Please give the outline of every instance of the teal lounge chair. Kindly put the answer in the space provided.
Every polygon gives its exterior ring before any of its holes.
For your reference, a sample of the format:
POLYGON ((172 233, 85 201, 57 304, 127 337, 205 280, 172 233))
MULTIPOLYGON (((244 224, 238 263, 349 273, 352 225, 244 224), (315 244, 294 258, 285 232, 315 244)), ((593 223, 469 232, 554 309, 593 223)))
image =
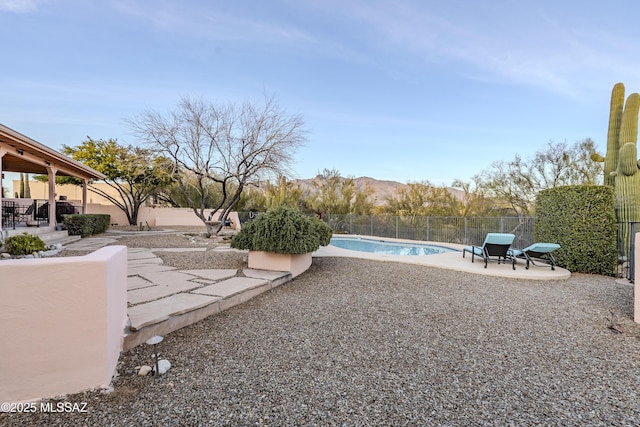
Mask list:
POLYGON ((484 267, 487 268, 488 260, 493 257, 497 259, 499 265, 501 261, 506 264, 507 260, 511 260, 512 267, 515 271, 515 259, 510 250, 511 245, 515 238, 515 234, 499 233, 488 233, 482 246, 465 246, 463 249, 463 258, 465 257, 465 253, 467 252, 471 253, 471 259, 474 263, 474 257, 479 256, 483 258, 484 262, 484 267))
POLYGON ((550 243, 535 243, 521 250, 516 249, 512 249, 511 253, 513 257, 518 258, 526 259, 526 269, 528 269, 530 264, 536 266, 534 259, 547 262, 546 266, 550 266, 551 270, 555 270, 556 260, 551 253, 560 248, 560 244, 550 243))

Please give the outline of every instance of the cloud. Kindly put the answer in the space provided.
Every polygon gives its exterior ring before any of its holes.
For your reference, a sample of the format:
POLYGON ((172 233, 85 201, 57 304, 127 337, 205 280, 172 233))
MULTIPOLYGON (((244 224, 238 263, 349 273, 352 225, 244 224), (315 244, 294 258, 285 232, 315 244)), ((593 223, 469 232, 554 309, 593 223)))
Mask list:
POLYGON ((576 96, 600 84, 609 85, 610 75, 628 75, 635 79, 640 73, 630 74, 639 68, 640 49, 636 45, 625 42, 624 29, 610 22, 604 22, 597 11, 572 9, 556 2, 529 3, 495 2, 401 2, 385 0, 359 1, 355 0, 339 6, 344 19, 350 20, 360 34, 368 38, 367 50, 371 57, 378 57, 380 61, 388 61, 389 56, 400 62, 417 65, 424 69, 441 65, 451 68, 464 78, 494 83, 527 85, 570 96, 576 96))
POLYGON ((33 12, 37 10, 38 0, 0 0, 0 12, 5 11, 5 12, 20 13, 26 13, 33 12))
POLYGON ((277 43, 310 42, 309 34, 292 24, 285 23, 250 9, 242 10, 242 6, 234 5, 219 7, 207 2, 177 2, 159 0, 151 2, 147 2, 140 0, 117 0, 112 3, 117 11, 136 18, 164 31, 180 34, 187 37, 202 38, 220 41, 233 41, 257 43, 277 43))

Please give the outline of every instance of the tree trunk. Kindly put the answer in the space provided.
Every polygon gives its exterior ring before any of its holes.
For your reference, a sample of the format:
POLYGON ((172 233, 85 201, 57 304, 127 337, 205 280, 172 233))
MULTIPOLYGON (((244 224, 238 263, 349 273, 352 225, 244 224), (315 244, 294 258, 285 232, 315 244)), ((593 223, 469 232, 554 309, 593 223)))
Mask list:
POLYGON ((218 219, 220 223, 217 227, 216 232, 216 236, 224 226, 224 223, 232 209, 235 207, 240 200, 240 197, 243 190, 243 186, 244 185, 240 184, 237 189, 228 205, 223 209, 218 219))

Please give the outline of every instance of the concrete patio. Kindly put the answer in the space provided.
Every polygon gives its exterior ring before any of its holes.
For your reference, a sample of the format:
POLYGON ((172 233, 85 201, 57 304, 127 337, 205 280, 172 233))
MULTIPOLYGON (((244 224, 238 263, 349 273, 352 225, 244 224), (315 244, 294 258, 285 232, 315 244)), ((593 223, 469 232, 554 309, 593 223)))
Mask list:
MULTIPOLYGON (((543 264, 525 269, 526 261, 522 259, 517 259, 515 271, 512 268, 511 263, 504 264, 491 261, 485 269, 483 259, 477 257, 473 263, 469 252, 464 259, 462 253, 463 245, 433 242, 419 242, 423 243, 449 247, 456 250, 455 251, 432 255, 391 255, 370 253, 344 249, 332 246, 321 247, 314 253, 314 257, 349 257, 381 261, 406 263, 433 267, 482 275, 519 279, 542 280, 563 280, 571 277, 571 273, 567 270, 556 266, 554 270, 543 264)), ((398 239, 384 239, 395 242, 417 243, 415 241, 398 239)))

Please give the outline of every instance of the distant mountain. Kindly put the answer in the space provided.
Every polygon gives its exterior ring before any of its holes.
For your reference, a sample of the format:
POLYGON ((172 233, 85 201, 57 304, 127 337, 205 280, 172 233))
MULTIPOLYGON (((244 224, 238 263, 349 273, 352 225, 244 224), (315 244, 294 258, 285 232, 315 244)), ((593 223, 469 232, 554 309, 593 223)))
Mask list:
MULTIPOLYGON (((384 204, 387 197, 394 196, 400 189, 408 187, 407 185, 396 181, 383 180, 379 180, 369 177, 353 178, 357 188, 362 191, 369 187, 373 192, 372 196, 376 205, 380 205, 384 204)), ((292 180, 293 183, 297 183, 303 190, 309 190, 313 189, 312 184, 313 179, 299 179, 297 180, 292 180)), ((450 187, 448 187, 449 192, 458 198, 462 198, 464 193, 460 190, 450 187)))

